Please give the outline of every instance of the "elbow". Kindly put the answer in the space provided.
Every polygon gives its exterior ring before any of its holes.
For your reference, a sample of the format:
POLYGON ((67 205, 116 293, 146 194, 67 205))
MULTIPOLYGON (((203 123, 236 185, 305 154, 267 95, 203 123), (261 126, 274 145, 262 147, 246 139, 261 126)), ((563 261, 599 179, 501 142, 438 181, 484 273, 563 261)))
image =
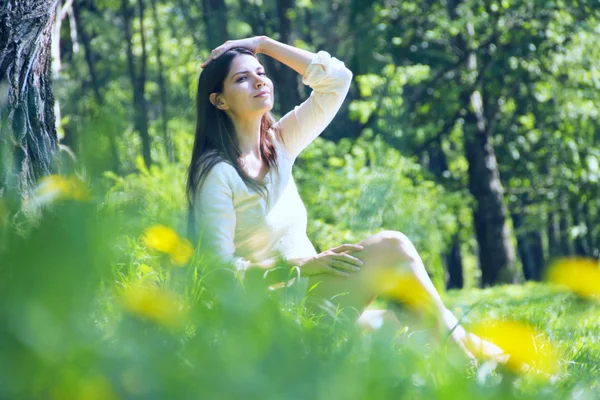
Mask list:
POLYGON ((344 90, 344 94, 345 96, 348 92, 350 88, 353 77, 353 75, 352 71, 348 68, 344 66, 340 68, 339 75, 340 85, 344 90))
POLYGON ((344 66, 342 75, 343 75, 344 78, 348 85, 350 84, 353 78, 353 72, 348 68, 344 66))

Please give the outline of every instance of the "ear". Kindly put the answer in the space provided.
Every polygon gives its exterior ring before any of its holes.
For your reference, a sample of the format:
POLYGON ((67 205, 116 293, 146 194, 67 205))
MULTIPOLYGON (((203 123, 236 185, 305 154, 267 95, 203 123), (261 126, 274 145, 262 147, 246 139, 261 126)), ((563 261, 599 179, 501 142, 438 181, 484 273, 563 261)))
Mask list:
POLYGON ((216 107, 221 110, 227 110, 228 106, 224 103, 221 97, 218 93, 211 93, 209 97, 209 101, 216 107))

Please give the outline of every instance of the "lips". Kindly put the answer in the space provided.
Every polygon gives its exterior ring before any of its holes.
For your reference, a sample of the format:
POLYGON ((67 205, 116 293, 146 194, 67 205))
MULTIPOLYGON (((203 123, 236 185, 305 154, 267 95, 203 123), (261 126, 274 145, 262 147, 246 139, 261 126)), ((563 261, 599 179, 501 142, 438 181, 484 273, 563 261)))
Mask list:
POLYGON ((269 94, 269 91, 262 91, 259 93, 255 96, 254 96, 255 98, 260 97, 262 97, 269 94))

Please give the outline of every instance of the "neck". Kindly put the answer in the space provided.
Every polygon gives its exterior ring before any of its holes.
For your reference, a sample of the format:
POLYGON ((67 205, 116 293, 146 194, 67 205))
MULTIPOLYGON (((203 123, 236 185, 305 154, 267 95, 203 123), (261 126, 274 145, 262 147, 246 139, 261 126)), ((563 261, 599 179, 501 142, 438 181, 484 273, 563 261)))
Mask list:
POLYGON ((233 123, 237 138, 240 148, 242 157, 249 155, 253 155, 260 160, 260 138, 261 118, 263 117, 243 119, 232 116, 231 119, 233 123))

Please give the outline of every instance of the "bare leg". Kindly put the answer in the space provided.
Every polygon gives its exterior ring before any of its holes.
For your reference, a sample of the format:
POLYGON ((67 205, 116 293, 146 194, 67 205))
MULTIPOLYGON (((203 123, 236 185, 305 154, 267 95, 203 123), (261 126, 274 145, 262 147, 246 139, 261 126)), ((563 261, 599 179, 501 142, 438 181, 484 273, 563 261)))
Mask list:
MULTIPOLYGON (((440 296, 428 275, 421 259, 415 247, 405 235, 396 231, 383 231, 358 243, 364 250, 351 254, 364 262, 360 271, 352 274, 348 277, 340 277, 332 275, 319 275, 311 276, 309 280, 309 288, 313 288, 309 293, 309 298, 313 301, 328 300, 343 311, 346 317, 356 322, 367 307, 379 293, 368 283, 373 281, 374 276, 385 269, 395 268, 405 273, 413 275, 425 290, 433 306, 436 318, 448 331, 452 331, 452 337, 458 345, 468 356, 473 357, 465 346, 467 339, 482 346, 488 344, 475 336, 467 333, 459 324, 455 316, 445 307, 440 296)), ((502 351, 496 347, 491 349, 494 353, 502 351)), ((416 288, 406 287, 407 292, 416 288)))

